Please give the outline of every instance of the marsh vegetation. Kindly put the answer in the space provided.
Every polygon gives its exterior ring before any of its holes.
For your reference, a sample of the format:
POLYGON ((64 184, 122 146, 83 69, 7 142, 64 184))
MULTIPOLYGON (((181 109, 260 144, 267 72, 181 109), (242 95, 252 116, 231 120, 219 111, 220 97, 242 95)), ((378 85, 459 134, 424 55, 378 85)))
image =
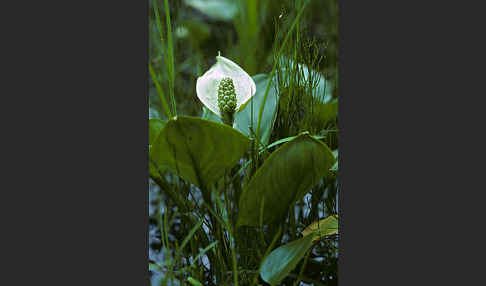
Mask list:
POLYGON ((149 0, 149 191, 149 268, 152 285, 337 285, 338 237, 338 145, 337 0, 286 1, 174 0, 149 0))

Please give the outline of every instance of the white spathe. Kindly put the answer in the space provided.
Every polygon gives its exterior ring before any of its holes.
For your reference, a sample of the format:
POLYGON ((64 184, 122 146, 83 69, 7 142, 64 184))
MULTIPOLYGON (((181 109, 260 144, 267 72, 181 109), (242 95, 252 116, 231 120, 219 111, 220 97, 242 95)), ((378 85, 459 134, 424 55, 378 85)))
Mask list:
POLYGON ((249 101, 250 98, 255 95, 256 90, 256 86, 253 80, 242 68, 232 61, 222 56, 217 56, 216 59, 217 62, 205 73, 197 79, 196 88, 197 96, 205 106, 217 115, 221 117, 221 113, 218 106, 218 87, 221 80, 226 77, 230 77, 233 81, 237 101, 236 112, 249 101))

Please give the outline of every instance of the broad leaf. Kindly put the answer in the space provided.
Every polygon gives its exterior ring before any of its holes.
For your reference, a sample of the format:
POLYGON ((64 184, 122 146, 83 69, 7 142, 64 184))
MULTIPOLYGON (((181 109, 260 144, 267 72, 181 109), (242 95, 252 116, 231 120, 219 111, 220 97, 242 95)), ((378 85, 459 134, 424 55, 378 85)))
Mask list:
MULTIPOLYGON (((265 74, 259 74, 252 77, 256 85, 256 94, 251 98, 243 109, 235 114, 235 118, 234 127, 246 135, 250 137, 250 126, 252 126, 254 131, 256 132, 259 111, 263 101, 265 90, 269 80, 269 76, 265 74), (253 126, 252 123, 252 106, 253 103, 253 126)), ((260 127, 260 137, 264 145, 268 143, 270 136, 276 117, 278 98, 276 87, 276 79, 274 78, 270 87, 265 104, 264 111, 262 115, 260 127)))
POLYGON ((316 99, 313 105, 312 116, 313 123, 316 127, 317 128, 324 128, 329 121, 333 120, 337 117, 338 109, 338 99, 334 99, 324 104, 319 101, 317 100, 316 99))
POLYGON ((333 215, 326 218, 313 223, 306 228, 302 231, 302 235, 305 236, 311 235, 313 237, 313 241, 319 240, 321 238, 325 236, 334 234, 338 232, 338 215, 333 215))
POLYGON ((266 224, 283 217, 296 200, 300 199, 321 179, 328 174, 329 168, 333 165, 335 160, 333 155, 329 148, 323 143, 314 138, 306 132, 301 134, 294 139, 288 142, 283 145, 269 156, 248 183, 245 187, 240 198, 239 205, 238 225, 257 226, 259 225, 260 210, 262 202, 264 202, 263 223, 266 224))
POLYGON ((295 267, 304 256, 307 251, 312 247, 312 236, 307 236, 284 245, 272 251, 265 260, 260 271, 260 275, 263 280, 273 286, 277 284, 287 276, 295 267))
MULTIPOLYGON (((165 121, 155 118, 153 118, 149 120, 149 151, 150 153, 151 146, 162 130, 166 123, 165 121)), ((157 167, 155 167, 153 163, 149 161, 149 174, 154 177, 158 177, 159 176, 159 172, 164 172, 166 168, 165 166, 159 165, 157 171, 157 167)))
POLYGON ((165 121, 155 118, 149 120, 149 146, 152 145, 152 144, 158 136, 161 131, 165 125, 166 123, 165 121))
POLYGON ((153 144, 150 153, 151 159, 158 165, 166 165, 173 173, 177 174, 182 178, 200 187, 207 187, 214 183, 224 175, 225 171, 233 167, 249 148, 250 140, 239 132, 228 126, 199 118, 193 117, 180 116, 173 119, 169 120, 153 144))
MULTIPOLYGON (((284 143, 288 142, 295 139, 298 136, 293 136, 291 137, 287 137, 276 141, 266 146, 266 149, 271 149, 271 148, 281 144, 284 143)), ((311 136, 314 138, 318 140, 323 139, 326 137, 324 136, 311 136)), ((264 149, 260 149, 260 152, 264 151, 262 150, 264 149)), ((333 153, 334 155, 334 152, 333 153)))

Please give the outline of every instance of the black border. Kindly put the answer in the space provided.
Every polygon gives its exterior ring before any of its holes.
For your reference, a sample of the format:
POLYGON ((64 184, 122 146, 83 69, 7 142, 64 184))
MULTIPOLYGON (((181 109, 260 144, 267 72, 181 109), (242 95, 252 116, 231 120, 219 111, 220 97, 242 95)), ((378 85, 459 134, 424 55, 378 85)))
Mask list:
POLYGON ((10 268, 1 272, 12 279, 2 285, 148 285, 148 119, 148 1, 83 1, 72 2, 49 1, 40 3, 23 2, 16 8, 4 9, 12 18, 6 28, 10 31, 2 40, 5 47, 11 47, 10 53, 5 54, 10 61, 7 75, 1 82, 10 90, 2 92, 3 98, 18 102, 9 105, 9 109, 17 108, 5 123, 11 126, 13 134, 2 134, 15 142, 8 152, 11 158, 2 180, 9 186, 2 186, 2 193, 11 196, 18 196, 18 200, 6 199, 2 202, 18 201, 8 219, 16 229, 3 231, 16 238, 4 244, 8 250, 2 256, 11 256, 10 268))
POLYGON ((475 285, 472 277, 482 262, 472 263, 468 253, 477 253, 480 246, 473 244, 474 238, 466 234, 476 229, 474 218, 468 215, 475 206, 470 202, 472 196, 468 191, 477 192, 485 183, 471 184, 467 158, 477 158, 477 153, 471 151, 468 137, 485 127, 469 128, 475 121, 471 114, 483 114, 474 107, 482 109, 484 105, 474 103, 467 96, 476 97, 483 87, 472 88, 473 80, 481 71, 470 72, 469 64, 478 62, 472 52, 477 46, 483 55, 484 45, 469 44, 468 40, 478 38, 471 32, 477 26, 481 35, 484 26, 476 22, 481 16, 469 16, 470 5, 437 5, 431 1, 363 1, 345 2, 341 0, 339 8, 339 148, 339 192, 340 233, 339 250, 339 285, 475 285), (344 34, 346 38, 346 79, 344 82, 344 34), (456 225, 465 230, 453 235, 456 225))
POLYGON ((339 100, 338 109, 338 122, 339 132, 338 143, 339 149, 338 164, 339 168, 338 175, 338 182, 339 186, 338 193, 338 203, 339 225, 339 240, 338 277, 339 285, 348 285, 344 282, 349 278, 345 278, 344 263, 344 239, 345 235, 344 220, 344 187, 343 189, 344 181, 343 171, 344 157, 346 156, 344 146, 344 94, 344 40, 343 25, 344 21, 343 12, 343 1, 338 1, 338 54, 337 58, 338 62, 338 80, 339 92, 338 96, 339 100))

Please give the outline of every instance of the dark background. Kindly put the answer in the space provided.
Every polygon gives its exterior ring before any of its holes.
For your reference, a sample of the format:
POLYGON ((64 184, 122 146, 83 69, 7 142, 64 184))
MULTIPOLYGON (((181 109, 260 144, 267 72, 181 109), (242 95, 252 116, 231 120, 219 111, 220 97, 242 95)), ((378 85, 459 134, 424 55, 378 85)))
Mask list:
MULTIPOLYGON (((3 60, 2 98, 10 101, 3 104, 4 148, 5 157, 2 179, 2 220, 7 228, 3 232, 3 252, 8 261, 2 271, 3 285, 49 284, 56 285, 148 285, 147 256, 147 215, 148 209, 147 182, 147 1, 74 2, 20 2, 1 11, 14 17, 4 19, 3 60), (7 214, 7 206, 13 207, 7 214)), ((470 261, 481 256, 483 200, 473 197, 482 193, 485 184, 480 180, 473 183, 471 178, 480 177, 483 168, 469 163, 481 161, 484 143, 481 139, 483 105, 472 100, 484 97, 481 69, 472 71, 471 67, 482 67, 484 62, 482 36, 481 9, 458 3, 435 5, 430 2, 340 2, 339 31, 340 131, 340 177, 342 193, 340 200, 340 285, 476 285, 481 283, 482 262, 470 261)))

